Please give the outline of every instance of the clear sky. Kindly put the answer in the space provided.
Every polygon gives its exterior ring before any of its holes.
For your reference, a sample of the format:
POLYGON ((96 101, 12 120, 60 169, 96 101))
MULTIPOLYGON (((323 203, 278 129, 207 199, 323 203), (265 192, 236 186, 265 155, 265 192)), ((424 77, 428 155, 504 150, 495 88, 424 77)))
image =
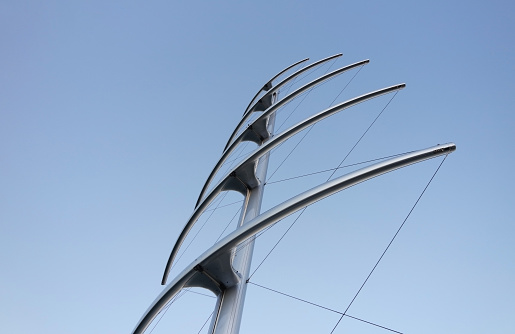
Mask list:
MULTIPOLYGON (((455 141, 458 150, 448 157, 394 243, 351 308, 348 314, 406 333, 508 333, 515 327, 515 221, 513 196, 515 81, 515 4, 511 1, 259 1, 19 1, 0 2, 0 331, 4 333, 128 333, 161 290, 160 279, 171 248, 193 208, 200 189, 248 103, 258 89, 279 70, 305 57, 314 61, 340 52, 344 54, 330 69, 370 58, 336 102, 393 84, 407 83, 347 161, 351 163, 455 141)), ((358 185, 308 209, 277 249, 253 277, 254 282, 343 312, 438 166, 440 158, 358 185)), ((389 101, 392 95, 359 106, 315 127, 302 143, 304 151, 297 151, 273 177, 278 180, 293 175, 335 167, 371 121, 389 101)), ((242 333, 283 332, 329 333, 340 316, 250 285, 242 333)), ((197 333, 211 311, 212 298, 189 293, 176 309, 171 308, 153 333, 166 333, 170 325, 182 333, 197 333)), ((307 115, 325 109, 357 71, 353 71, 323 86, 302 103, 307 115)), ((324 181, 327 175, 268 185, 266 206, 324 181)), ((293 220, 288 221, 258 239, 254 268, 293 220)), ((388 333, 384 330, 346 317, 334 333, 388 333)), ((228 223, 222 216, 210 222, 214 230, 228 223)), ((226 213, 229 218, 236 214, 237 206, 229 206, 226 213)), ((287 144, 277 156, 289 153, 287 144)))

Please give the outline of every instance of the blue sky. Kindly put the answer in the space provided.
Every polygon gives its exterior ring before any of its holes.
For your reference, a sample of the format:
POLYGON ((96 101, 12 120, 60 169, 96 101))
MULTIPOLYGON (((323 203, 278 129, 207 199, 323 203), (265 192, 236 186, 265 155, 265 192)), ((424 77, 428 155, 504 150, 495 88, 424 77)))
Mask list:
MULTIPOLYGON (((128 333, 162 288, 159 282, 172 245, 192 210, 201 187, 252 96, 277 71, 307 56, 313 61, 341 52, 345 55, 330 67, 334 69, 366 58, 372 61, 357 74, 337 102, 402 81, 408 85, 394 99, 350 159, 355 162, 454 141, 459 149, 449 156, 394 244, 348 313, 405 333, 464 332, 470 333, 507 332, 514 327, 515 235, 512 188, 515 94, 514 3, 506 1, 371 1, 361 2, 333 1, 302 3, 296 1, 222 2, 50 1, 5 1, 0 4, 0 199, 0 308, 0 329, 9 333, 128 333)), ((255 282, 338 310, 344 309, 442 160, 436 159, 357 186, 310 207, 274 253, 255 274, 255 282)), ((299 151, 278 170, 277 179, 301 173, 335 167, 391 95, 360 106, 315 127, 299 151)), ((329 333, 339 316, 250 286, 242 333, 297 331, 329 333)), ((161 331, 174 326, 182 332, 196 333, 211 311, 212 298, 189 293, 179 308, 167 312, 161 331)), ((302 103, 306 115, 325 109, 356 72, 351 72, 323 86, 302 103)), ((266 206, 324 181, 325 176, 269 185, 266 206)), ((291 220, 262 235, 256 247, 256 266, 291 220)), ((334 333, 379 333, 387 331, 345 318, 334 333)), ((227 218, 221 215, 211 223, 214 229, 224 225, 227 218)), ((276 153, 285 156, 294 140, 276 153)), ((225 213, 230 218, 236 213, 234 206, 225 213)))

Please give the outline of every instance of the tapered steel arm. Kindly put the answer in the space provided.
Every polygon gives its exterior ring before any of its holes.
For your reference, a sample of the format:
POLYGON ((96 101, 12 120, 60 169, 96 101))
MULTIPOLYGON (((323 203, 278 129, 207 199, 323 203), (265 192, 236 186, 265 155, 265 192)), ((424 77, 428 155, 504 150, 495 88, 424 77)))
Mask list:
POLYGON ((309 58, 305 58, 305 59, 299 61, 287 67, 278 73, 269 80, 256 94, 252 99, 247 107, 244 112, 243 114, 244 116, 253 104, 261 92, 270 90, 272 87, 272 82, 278 77, 287 71, 296 66, 308 60, 309 60, 309 58))
POLYGON ((250 113, 253 111, 263 111, 271 105, 271 97, 273 93, 278 91, 283 86, 299 76, 301 74, 311 69, 319 66, 329 61, 338 57, 342 56, 342 54, 336 54, 313 63, 301 69, 287 77, 275 86, 270 88, 267 93, 262 96, 258 102, 251 107, 247 109, 246 113, 250 113))
POLYGON ((342 54, 336 54, 313 63, 299 70, 286 78, 275 87, 272 89, 255 104, 251 107, 249 106, 245 112, 242 118, 231 135, 223 151, 225 151, 232 141, 241 127, 248 119, 252 115, 252 111, 263 111, 269 107, 273 92, 276 92, 281 87, 292 80, 308 70, 321 65, 326 62, 335 58, 342 56, 342 54), (259 104, 261 108, 256 107, 259 104))
POLYGON ((355 98, 339 104, 316 114, 292 127, 278 135, 259 147, 241 162, 214 187, 204 200, 199 203, 194 212, 184 227, 178 239, 173 248, 169 258, 163 275, 162 284, 166 284, 167 278, 172 265, 180 247, 191 229, 195 223, 207 206, 221 191, 228 190, 236 190, 244 194, 247 190, 255 187, 259 182, 253 173, 255 164, 259 158, 289 138, 311 125, 340 111, 365 101, 384 94, 399 90, 405 87, 405 84, 399 84, 372 92, 355 98))
POLYGON ((260 146, 265 139, 268 139, 268 133, 266 130, 266 126, 261 126, 258 131, 256 124, 259 124, 263 122, 274 112, 296 97, 310 89, 334 77, 359 66, 362 66, 370 62, 368 59, 338 69, 322 76, 299 88, 285 97, 263 112, 263 114, 259 117, 227 147, 211 172, 202 189, 196 204, 197 207, 214 177, 226 160, 242 141, 254 141, 260 146))
POLYGON ((194 261, 168 285, 147 310, 134 329, 133 334, 142 334, 152 321, 172 298, 186 286, 195 286, 208 288, 216 294, 223 293, 224 289, 238 283, 236 279, 228 280, 212 279, 227 268, 227 264, 219 266, 220 258, 230 262, 230 254, 240 243, 262 231, 273 224, 293 213, 324 198, 360 183, 391 171, 435 157, 452 153, 456 148, 455 144, 449 143, 402 155, 352 172, 311 189, 284 202, 263 213, 227 236, 210 248, 194 261), (200 279, 205 276, 204 280, 200 279))

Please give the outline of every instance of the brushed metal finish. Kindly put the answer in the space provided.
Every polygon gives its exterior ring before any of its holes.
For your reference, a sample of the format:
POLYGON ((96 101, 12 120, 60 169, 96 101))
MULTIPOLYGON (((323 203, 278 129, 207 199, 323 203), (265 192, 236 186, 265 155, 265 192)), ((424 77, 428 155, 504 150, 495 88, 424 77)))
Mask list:
MULTIPOLYGON (((276 92, 282 86, 295 78, 306 71, 315 67, 319 66, 328 61, 343 55, 341 53, 323 59, 313 63, 299 70, 291 75, 285 79, 270 91, 267 93, 269 94, 267 99, 271 97, 272 93, 276 92)), ((245 112, 242 119, 236 127, 229 139, 224 149, 224 152, 232 141, 239 130, 246 120, 250 117, 252 112, 248 110, 254 108, 249 106, 245 112)))
MULTIPOLYGON (((231 251, 227 254, 234 254, 233 259, 228 261, 230 265, 225 264, 225 267, 231 267, 241 279, 232 286, 226 287, 218 297, 217 307, 213 316, 209 332, 213 334, 238 334, 240 327, 242 318, 247 286, 246 281, 249 278, 254 248, 254 238, 252 238, 245 243, 239 245, 237 251, 231 251)), ((240 229, 254 219, 259 216, 264 192, 264 184, 259 184, 258 186, 250 190, 246 199, 242 207, 242 212, 237 229, 240 229)), ((258 179, 265 180, 267 174, 270 151, 259 159, 255 173, 258 179)), ((275 125, 275 113, 271 115, 268 130, 273 133, 275 125)))
MULTIPOLYGON (((199 201, 192 215, 181 232, 173 248, 165 268, 162 280, 162 285, 166 284, 168 275, 174 260, 182 243, 193 226, 202 213, 221 191, 230 189, 224 189, 225 186, 235 180, 237 184, 243 183, 246 188, 255 187, 257 179, 253 173, 257 160, 263 155, 286 140, 307 127, 344 109, 381 95, 404 88, 406 84, 399 84, 365 94, 344 102, 320 112, 293 126, 276 136, 259 147, 233 169, 208 193, 204 199, 199 201)), ((201 192, 201 196, 205 195, 201 192)))
POLYGON ((268 90, 267 93, 262 96, 258 102, 254 104, 251 108, 248 109, 246 113, 250 113, 256 111, 263 111, 272 105, 272 97, 273 93, 277 93, 280 88, 297 77, 301 74, 313 68, 321 65, 331 60, 342 56, 342 54, 338 54, 331 56, 318 61, 307 66, 301 69, 284 79, 275 86, 268 90))
POLYGON ((259 158, 286 140, 309 126, 342 110, 375 97, 405 88, 405 84, 399 84, 368 93, 336 105, 318 113, 293 126, 276 136, 259 147, 233 169, 207 194, 206 198, 199 202, 192 215, 181 232, 173 248, 165 268, 162 280, 162 285, 166 284, 167 279, 170 269, 181 245, 189 232, 197 220, 203 212, 219 193, 224 190, 224 186, 230 182, 236 179, 242 182, 248 188, 256 187, 256 178, 254 172, 256 163, 259 158))
POLYGON ((256 94, 252 99, 247 107, 244 112, 243 115, 245 115, 251 106, 252 106, 256 99, 262 91, 268 91, 272 88, 272 84, 273 80, 274 80, 281 75, 292 68, 308 60, 309 60, 309 58, 305 58, 287 67, 279 72, 270 79, 256 94))
MULTIPOLYGON (((452 153, 456 148, 455 143, 448 143, 413 152, 365 167, 322 184, 296 196, 280 204, 261 214, 224 238, 207 250, 187 267, 166 287, 145 312, 133 331, 134 334, 142 334, 153 320, 172 298, 184 288, 199 273, 198 268, 208 268, 213 263, 223 258, 230 259, 228 255, 241 243, 265 229, 269 226, 297 211, 326 197, 365 181, 400 168, 439 156, 452 153)), ((206 283, 206 287, 218 294, 222 293, 223 289, 214 289, 211 283, 206 283)), ((238 284, 238 282, 230 282, 229 284, 238 284)), ((220 285, 227 288, 231 286, 220 285)))
MULTIPOLYGON (((252 141, 260 145, 269 137, 269 133, 257 132, 255 124, 260 123, 267 123, 266 121, 270 116, 274 112, 296 97, 308 90, 324 82, 353 68, 367 64, 370 61, 367 59, 338 69, 322 76, 299 88, 285 97, 263 112, 263 114, 259 117, 233 141, 225 150, 208 177, 202 189, 196 204, 198 206, 207 189, 218 171, 230 155, 238 146, 242 141, 252 141)), ((237 127, 241 127, 242 121, 237 127)))

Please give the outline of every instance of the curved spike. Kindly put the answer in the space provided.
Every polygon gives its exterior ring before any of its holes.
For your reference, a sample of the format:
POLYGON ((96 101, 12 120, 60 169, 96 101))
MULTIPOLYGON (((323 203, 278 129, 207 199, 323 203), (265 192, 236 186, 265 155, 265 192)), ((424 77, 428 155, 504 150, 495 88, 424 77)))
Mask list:
POLYGON ((271 87, 272 89, 272 81, 274 80, 281 75, 292 68, 308 60, 309 60, 309 58, 305 58, 287 67, 278 73, 274 76, 258 91, 249 104, 245 110, 243 114, 245 115, 256 99, 262 91, 268 91, 271 87))
POLYGON ((224 186, 233 178, 238 174, 247 175, 245 169, 247 166, 253 169, 253 164, 262 156, 289 138, 311 125, 340 111, 362 102, 384 94, 404 88, 406 84, 399 84, 372 92, 363 95, 339 104, 314 115, 283 132, 261 146, 253 152, 243 161, 238 164, 231 172, 227 174, 196 208, 193 214, 187 222, 173 248, 166 265, 162 281, 163 286, 166 283, 169 272, 179 249, 191 229, 200 215, 207 206, 220 192, 224 190, 224 186))
MULTIPOLYGON (((343 56, 341 53, 323 59, 313 63, 305 67, 300 69, 296 72, 292 74, 284 79, 274 87, 267 92, 264 96, 262 96, 259 102, 270 101, 272 94, 277 91, 283 86, 301 74, 313 68, 321 65, 335 58, 343 56)), ((250 113, 253 111, 263 111, 258 109, 258 105, 257 103, 250 108, 247 108, 246 113, 250 113)), ((265 109, 268 107, 266 105, 265 109)))
MULTIPOLYGON (((204 212, 212 202, 222 191, 227 190, 237 190, 234 188, 227 188, 226 186, 229 180, 232 176, 229 175, 213 189, 203 202, 197 207, 195 209, 180 234, 173 248, 166 265, 164 274, 161 283, 163 285, 165 285, 167 280, 168 275, 174 260, 182 244, 193 226, 199 218, 204 212)), ((243 195, 246 196, 246 193, 243 195)))
MULTIPOLYGON (((276 103, 263 112, 263 114, 254 121, 251 126, 263 120, 268 117, 274 112, 296 97, 308 90, 324 82, 329 79, 341 74, 356 67, 370 63, 368 59, 362 61, 343 67, 322 76, 299 88, 276 103)), ((235 139, 232 142, 226 149, 208 177, 201 191, 196 204, 197 207, 214 177, 229 156, 245 138, 247 129, 235 139)))
POLYGON ((188 282, 199 269, 207 266, 235 248, 242 242, 262 231, 271 225, 299 210, 320 200, 352 186, 397 169, 442 155, 446 155, 453 152, 456 148, 455 144, 449 143, 410 153, 368 166, 317 186, 282 203, 263 213, 240 228, 228 235, 210 248, 194 261, 170 283, 149 307, 134 329, 133 334, 142 334, 153 320, 172 298, 186 286, 188 282))
MULTIPOLYGON (((315 67, 321 65, 326 62, 335 58, 342 56, 341 53, 323 59, 313 63, 299 70, 288 77, 276 86, 273 90, 269 92, 270 95, 277 90, 276 89, 290 81, 306 71, 315 67)), ((252 114, 252 109, 254 107, 248 107, 239 123, 231 135, 223 151, 225 151, 230 144, 241 127, 245 122, 252 114)))

